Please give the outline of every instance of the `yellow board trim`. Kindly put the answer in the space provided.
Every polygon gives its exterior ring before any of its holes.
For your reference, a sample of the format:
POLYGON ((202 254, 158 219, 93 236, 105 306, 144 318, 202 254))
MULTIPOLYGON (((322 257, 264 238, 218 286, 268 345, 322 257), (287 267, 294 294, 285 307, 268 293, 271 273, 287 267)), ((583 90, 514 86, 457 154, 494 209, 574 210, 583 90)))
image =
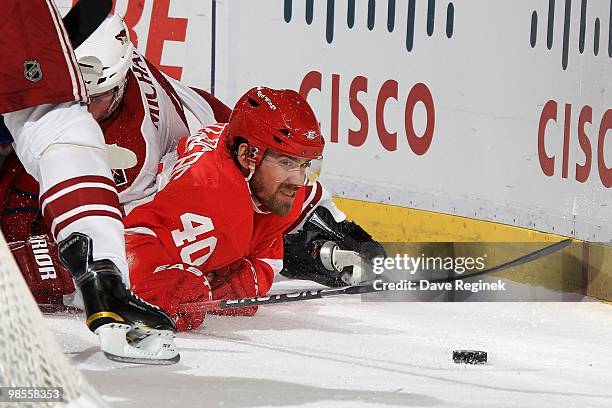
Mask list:
POLYGON ((559 235, 536 231, 518 227, 464 217, 390 205, 335 197, 334 201, 341 210, 346 213, 348 218, 356 220, 362 226, 368 225, 367 230, 378 240, 384 242, 450 242, 519 242, 555 242, 567 238, 559 235))
MULTIPOLYGON (((514 253, 500 253, 499 248, 487 243, 542 243, 557 242, 568 237, 509 225, 428 211, 408 208, 385 204, 335 197, 334 202, 346 214, 348 218, 357 222, 377 240, 381 242, 401 242, 414 243, 416 251, 452 251, 455 255, 466 256, 480 256, 465 251, 474 251, 492 253, 488 260, 491 266, 520 256, 534 248, 517 246, 514 253), (457 244, 466 242, 480 242, 479 247, 457 244), (448 244, 436 245, 432 243, 454 243, 449 250, 448 244), (429 243, 425 245, 415 243, 429 243)), ((577 241, 561 253, 525 265, 505 272, 499 275, 514 281, 570 292, 579 292, 595 298, 612 301, 612 247, 577 241)))

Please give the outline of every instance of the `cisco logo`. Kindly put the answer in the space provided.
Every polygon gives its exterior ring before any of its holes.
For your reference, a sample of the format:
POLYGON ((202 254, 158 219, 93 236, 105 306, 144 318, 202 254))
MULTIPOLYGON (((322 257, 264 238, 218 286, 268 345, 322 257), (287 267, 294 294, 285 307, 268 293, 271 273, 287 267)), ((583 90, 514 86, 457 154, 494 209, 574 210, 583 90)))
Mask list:
MULTIPOLYGON (((587 0, 580 0, 580 11, 578 49, 579 53, 584 54, 587 40, 592 38, 592 49, 594 56, 598 56, 600 52, 601 36, 607 36, 608 42, 607 51, 608 57, 612 58, 612 0, 610 2, 609 21, 607 33, 602 31, 600 16, 596 17, 593 22, 587 21, 587 0)), ((564 0, 564 10, 562 42, 562 67, 565 71, 568 66, 570 42, 570 37, 572 9, 572 2, 577 3, 575 0, 564 0)), ((548 5, 547 17, 546 46, 548 50, 552 50, 555 45, 554 30, 556 0, 549 0, 548 5)), ((531 19, 531 24, 530 43, 532 48, 535 48, 537 44, 538 20, 538 13, 534 9, 531 19)), ((588 41, 590 47, 591 42, 588 41)))
MULTIPOLYGON (((407 0, 408 5, 406 19, 406 38, 405 45, 408 52, 412 51, 414 46, 415 30, 415 18, 416 0, 407 0)), ((330 45, 333 41, 335 26, 335 0, 326 0, 326 19, 325 23, 326 40, 330 45)), ((386 25, 387 29, 391 34, 396 29, 397 7, 396 0, 387 0, 387 6, 386 25)), ((427 34, 430 38, 434 33, 436 5, 436 0, 428 0, 427 7, 427 34)), ((455 10, 453 2, 448 2, 446 8, 446 21, 445 34, 449 39, 453 36, 454 26, 454 18, 455 10)), ((376 22, 376 0, 367 0, 367 28, 371 31, 375 28, 376 22)), ((347 7, 346 24, 349 29, 355 29, 356 0, 347 0, 347 7)), ((314 19, 314 0, 305 0, 305 20, 306 24, 311 25, 314 19)), ((286 23, 290 23, 293 18, 293 0, 284 0, 284 19, 286 23)))

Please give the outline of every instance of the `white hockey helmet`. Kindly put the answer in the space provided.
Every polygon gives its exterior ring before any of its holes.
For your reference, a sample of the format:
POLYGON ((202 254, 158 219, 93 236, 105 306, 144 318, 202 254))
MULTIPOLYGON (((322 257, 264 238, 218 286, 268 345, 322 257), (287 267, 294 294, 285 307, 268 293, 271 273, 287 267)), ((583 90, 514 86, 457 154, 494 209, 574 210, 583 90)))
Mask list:
POLYGON ((129 38, 129 31, 120 15, 114 14, 106 19, 75 51, 76 56, 89 94, 93 95, 105 92, 122 85, 132 62, 133 45, 129 38))

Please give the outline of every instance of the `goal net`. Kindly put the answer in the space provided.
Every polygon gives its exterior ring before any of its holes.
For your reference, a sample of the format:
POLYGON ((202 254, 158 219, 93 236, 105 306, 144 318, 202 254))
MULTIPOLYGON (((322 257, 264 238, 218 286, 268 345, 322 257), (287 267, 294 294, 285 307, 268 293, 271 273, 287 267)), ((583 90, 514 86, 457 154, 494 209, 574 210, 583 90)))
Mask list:
POLYGON ((99 395, 95 393, 79 371, 73 368, 65 357, 34 300, 15 262, 4 238, 0 232, 0 388, 0 406, 41 407, 65 406, 72 407, 103 407, 107 406, 99 395), (51 401, 60 391, 63 403, 51 401))

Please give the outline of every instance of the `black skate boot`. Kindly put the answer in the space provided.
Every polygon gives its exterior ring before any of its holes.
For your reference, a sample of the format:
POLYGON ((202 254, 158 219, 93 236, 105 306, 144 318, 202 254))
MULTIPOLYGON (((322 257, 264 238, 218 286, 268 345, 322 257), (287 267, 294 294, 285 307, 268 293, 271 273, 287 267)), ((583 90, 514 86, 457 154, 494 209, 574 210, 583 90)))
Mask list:
POLYGON ((108 259, 93 261, 92 250, 93 243, 89 236, 79 233, 72 233, 69 237, 58 244, 59 258, 70 272, 82 295, 89 329, 99 336, 102 350, 108 358, 116 361, 155 364, 173 364, 181 358, 175 348, 173 340, 176 329, 173 321, 160 308, 145 301, 132 293, 124 284, 120 272, 113 262, 108 259))

